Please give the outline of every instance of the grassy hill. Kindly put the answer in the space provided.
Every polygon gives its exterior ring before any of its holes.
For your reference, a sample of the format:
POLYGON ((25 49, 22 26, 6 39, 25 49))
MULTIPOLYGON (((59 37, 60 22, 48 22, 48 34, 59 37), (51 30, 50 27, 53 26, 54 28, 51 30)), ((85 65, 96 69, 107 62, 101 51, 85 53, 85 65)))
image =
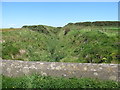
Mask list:
POLYGON ((42 25, 24 26, 19 30, 14 30, 3 32, 2 33, 2 38, 1 42, 2 48, 2 56, 0 56, 4 59, 10 59, 14 60, 14 59, 18 60, 33 61, 41 61, 60 62, 71 62, 90 63, 120 63, 119 59, 120 57, 118 53, 118 48, 119 44, 118 37, 119 39, 118 32, 118 25, 120 22, 86 22, 82 23, 80 22, 78 23, 70 23, 66 25, 63 27, 54 27, 42 25))

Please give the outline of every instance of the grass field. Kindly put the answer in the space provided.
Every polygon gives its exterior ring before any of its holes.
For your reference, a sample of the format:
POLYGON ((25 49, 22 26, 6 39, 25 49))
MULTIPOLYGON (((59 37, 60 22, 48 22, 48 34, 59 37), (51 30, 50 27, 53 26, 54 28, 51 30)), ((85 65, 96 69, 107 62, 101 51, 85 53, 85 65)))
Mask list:
POLYGON ((59 62, 65 62, 94 63, 119 63, 118 44, 119 46, 118 37, 119 39, 118 32, 118 27, 108 26, 102 26, 104 27, 96 26, 82 26, 70 25, 68 24, 67 26, 61 27, 41 26, 43 25, 34 26, 27 28, 23 28, 15 30, 15 29, 9 31, 8 29, 3 29, 2 36, 1 44, 2 46, 2 56, 0 56, 1 57, 4 59, 20 60, 31 61, 40 61, 59 62), (6 31, 8 32, 3 32, 6 31))
POLYGON ((107 81, 95 79, 87 78, 72 78, 56 77, 45 76, 33 75, 29 75, 31 76, 26 76, 13 78, 2 76, 3 81, 2 82, 2 88, 54 88, 52 89, 57 88, 117 88, 115 89, 120 88, 119 83, 120 85, 120 83, 113 81, 107 81))

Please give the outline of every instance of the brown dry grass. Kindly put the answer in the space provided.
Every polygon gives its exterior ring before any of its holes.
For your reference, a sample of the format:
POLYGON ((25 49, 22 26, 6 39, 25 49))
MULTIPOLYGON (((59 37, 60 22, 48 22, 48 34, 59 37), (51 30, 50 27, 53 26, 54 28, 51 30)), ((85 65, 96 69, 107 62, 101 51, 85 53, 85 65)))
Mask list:
POLYGON ((12 31, 17 30, 21 30, 21 28, 11 28, 13 29, 9 28, 2 28, 4 29, 0 29, 0 31, 12 31))

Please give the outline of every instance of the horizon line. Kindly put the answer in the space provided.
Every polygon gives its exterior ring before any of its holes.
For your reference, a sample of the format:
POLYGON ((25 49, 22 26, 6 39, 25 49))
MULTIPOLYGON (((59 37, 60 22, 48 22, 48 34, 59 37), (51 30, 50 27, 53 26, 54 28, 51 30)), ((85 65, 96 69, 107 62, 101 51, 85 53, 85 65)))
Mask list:
POLYGON ((70 23, 74 23, 72 24, 77 23, 92 22, 120 22, 119 20, 112 20, 110 21, 111 20, 107 21, 100 20, 102 21, 87 21, 75 22, 70 22, 62 26, 55 26, 43 24, 27 24, 23 25, 20 27, 11 27, 13 26, 9 27, 4 27, 0 28, 0 29, 4 29, 7 28, 5 29, 10 28, 22 28, 24 26, 28 26, 41 25, 54 27, 63 27, 68 24, 70 23))

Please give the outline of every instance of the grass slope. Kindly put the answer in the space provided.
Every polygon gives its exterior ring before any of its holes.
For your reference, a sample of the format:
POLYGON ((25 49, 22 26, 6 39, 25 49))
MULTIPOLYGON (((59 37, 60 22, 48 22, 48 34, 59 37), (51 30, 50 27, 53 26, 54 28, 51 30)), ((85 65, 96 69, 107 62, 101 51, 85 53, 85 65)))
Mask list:
POLYGON ((72 25, 69 24, 63 27, 55 27, 39 25, 37 26, 32 26, 28 28, 22 28, 22 30, 16 30, 4 32, 2 32, 2 39, 4 40, 1 40, 2 50, 2 56, 0 56, 4 59, 10 59, 14 60, 14 59, 18 60, 33 61, 41 61, 60 62, 70 62, 89 63, 120 63, 119 59, 118 48, 119 43, 118 40, 118 27, 116 26, 81 26, 72 24, 72 25))

